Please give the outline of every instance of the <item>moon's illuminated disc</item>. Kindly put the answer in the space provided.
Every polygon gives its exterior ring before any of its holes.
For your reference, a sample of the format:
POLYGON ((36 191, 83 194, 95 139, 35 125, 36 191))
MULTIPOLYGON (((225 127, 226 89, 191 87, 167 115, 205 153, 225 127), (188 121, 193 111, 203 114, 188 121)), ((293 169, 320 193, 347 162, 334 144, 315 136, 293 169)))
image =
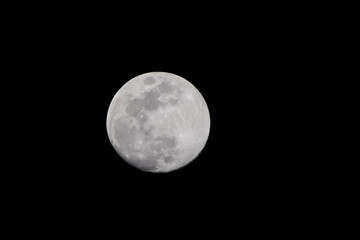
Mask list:
POLYGON ((163 72, 151 72, 137 76, 129 81, 121 87, 112 100, 109 107, 107 117, 107 132, 111 143, 119 155, 127 162, 138 169, 149 172, 167 172, 175 170, 184 166, 196 158, 205 146, 209 135, 210 127, 210 115, 205 100, 197 89, 189 82, 183 78, 174 74, 163 72))

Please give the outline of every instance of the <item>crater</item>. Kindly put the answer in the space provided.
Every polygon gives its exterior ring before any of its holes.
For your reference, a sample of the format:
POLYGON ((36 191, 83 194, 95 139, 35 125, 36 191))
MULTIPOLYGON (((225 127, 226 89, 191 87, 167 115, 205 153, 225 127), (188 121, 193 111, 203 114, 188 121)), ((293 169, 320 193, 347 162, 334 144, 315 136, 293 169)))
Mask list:
POLYGON ((169 93, 173 91, 174 91, 174 89, 171 85, 170 83, 164 81, 164 82, 161 83, 158 87, 159 91, 162 93, 169 93))
POLYGON ((149 77, 145 79, 144 82, 145 85, 150 85, 154 84, 156 80, 152 77, 149 77))
POLYGON ((139 130, 138 130, 144 142, 148 142, 152 140, 153 138, 153 132, 154 128, 152 126, 148 126, 140 125, 139 130))
POLYGON ((142 131, 144 140, 145 141, 147 142, 151 140, 153 136, 152 133, 152 129, 146 129, 142 127, 139 129, 142 131))

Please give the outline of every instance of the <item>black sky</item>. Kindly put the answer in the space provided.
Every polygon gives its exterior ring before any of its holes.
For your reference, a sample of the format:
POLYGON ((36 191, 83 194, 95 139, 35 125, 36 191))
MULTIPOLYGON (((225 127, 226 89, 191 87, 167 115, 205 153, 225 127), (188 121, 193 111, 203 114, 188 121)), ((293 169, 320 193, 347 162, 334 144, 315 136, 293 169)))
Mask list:
POLYGON ((229 10, 221 15, 214 15, 213 10, 202 9, 204 15, 171 13, 143 16, 140 20, 112 12, 78 10, 51 17, 54 12, 48 12, 46 16, 30 22, 23 22, 18 48, 26 67, 21 71, 31 77, 23 84, 37 89, 28 104, 35 107, 36 113, 32 109, 31 131, 36 137, 36 148, 29 147, 29 151, 36 156, 33 161, 20 164, 30 182, 23 182, 24 189, 31 189, 30 194, 44 196, 65 211, 82 211, 86 216, 94 207, 99 215, 102 207, 106 211, 143 213, 147 216, 159 211, 163 214, 177 214, 188 217, 195 213, 205 216, 213 214, 243 214, 251 212, 272 211, 294 202, 311 173, 311 163, 304 150, 310 147, 303 139, 309 119, 302 115, 302 103, 306 100, 301 91, 305 86, 312 86, 304 73, 309 67, 307 52, 307 39, 301 36, 298 22, 288 16, 278 17, 269 13, 243 10, 239 14, 229 10), (180 170, 165 174, 155 174, 142 172, 126 164, 115 152, 108 139, 106 131, 106 115, 111 99, 121 86, 136 75, 152 71, 162 71, 174 73, 190 81, 201 93, 208 104, 211 120, 210 136, 204 149, 196 160, 180 170))

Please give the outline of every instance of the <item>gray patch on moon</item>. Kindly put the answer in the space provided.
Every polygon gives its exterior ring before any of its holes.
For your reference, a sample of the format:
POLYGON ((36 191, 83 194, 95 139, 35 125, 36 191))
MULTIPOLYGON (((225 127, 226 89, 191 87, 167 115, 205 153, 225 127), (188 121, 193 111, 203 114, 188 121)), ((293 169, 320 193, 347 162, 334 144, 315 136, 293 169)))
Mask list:
POLYGON ((129 102, 125 110, 128 114, 134 117, 138 116, 139 112, 140 113, 143 106, 143 104, 142 100, 138 99, 136 99, 129 101, 129 102))
POLYGON ((178 100, 176 99, 170 99, 169 102, 171 106, 174 106, 178 104, 178 100))
POLYGON ((142 170, 147 171, 155 171, 157 167, 157 161, 153 159, 148 159, 146 160, 138 162, 140 163, 140 166, 139 166, 142 170))
POLYGON ((143 126, 147 120, 147 116, 145 114, 141 114, 138 120, 140 126, 143 126))
POLYGON ((139 126, 138 130, 139 132, 142 136, 144 141, 147 142, 151 140, 153 136, 152 131, 153 133, 154 127, 148 124, 149 125, 145 125, 145 122, 148 120, 146 119, 143 121, 142 122, 140 118, 139 122, 139 126))
POLYGON ((175 137, 161 136, 162 137, 158 137, 154 138, 154 139, 156 143, 154 146, 154 149, 157 150, 161 151, 162 150, 168 151, 175 148, 177 143, 175 137))
MULTIPOLYGON (((152 150, 157 153, 157 158, 159 159, 162 157, 168 157, 169 153, 170 153, 174 150, 177 145, 177 142, 175 137, 161 136, 159 137, 157 137, 153 138, 152 150)), ((170 158, 167 159, 170 161, 170 158)))
POLYGON ((136 138, 136 131, 135 127, 130 128, 124 123, 119 120, 118 119, 115 123, 114 129, 115 131, 115 138, 121 146, 126 147, 131 147, 136 138))
POLYGON ((173 157, 172 156, 168 156, 164 158, 164 162, 166 163, 170 163, 174 161, 173 157))
POLYGON ((156 93, 154 90, 147 93, 145 98, 143 100, 144 105, 144 109, 148 110, 149 111, 154 111, 158 109, 161 104, 161 101, 159 99, 160 95, 157 91, 156 93))
POLYGON ((161 93, 169 93, 173 91, 174 91, 174 89, 169 83, 164 81, 164 82, 161 83, 158 87, 158 88, 161 93))
POLYGON ((152 77, 149 77, 145 79, 144 82, 145 85, 150 85, 154 84, 156 80, 152 77))
POLYGON ((131 116, 136 117, 139 115, 143 108, 149 111, 153 111, 157 110, 162 103, 159 99, 160 95, 161 94, 153 90, 151 91, 146 93, 145 97, 144 99, 136 98, 134 99, 129 101, 125 109, 125 112, 131 116))

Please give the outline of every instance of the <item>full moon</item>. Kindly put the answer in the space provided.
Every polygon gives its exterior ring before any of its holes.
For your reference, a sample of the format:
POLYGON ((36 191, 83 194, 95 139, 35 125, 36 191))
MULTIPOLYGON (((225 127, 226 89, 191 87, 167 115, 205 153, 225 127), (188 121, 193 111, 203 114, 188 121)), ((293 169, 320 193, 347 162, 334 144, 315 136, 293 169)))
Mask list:
POLYGON ((130 80, 121 87, 112 99, 107 113, 106 126, 109 139, 116 152, 129 164, 145 172, 169 172, 180 168, 186 165, 195 159, 203 149, 208 139, 210 128, 210 117, 207 105, 204 99, 200 93, 190 82, 179 76, 171 73, 163 72, 151 72, 137 76, 130 80))

